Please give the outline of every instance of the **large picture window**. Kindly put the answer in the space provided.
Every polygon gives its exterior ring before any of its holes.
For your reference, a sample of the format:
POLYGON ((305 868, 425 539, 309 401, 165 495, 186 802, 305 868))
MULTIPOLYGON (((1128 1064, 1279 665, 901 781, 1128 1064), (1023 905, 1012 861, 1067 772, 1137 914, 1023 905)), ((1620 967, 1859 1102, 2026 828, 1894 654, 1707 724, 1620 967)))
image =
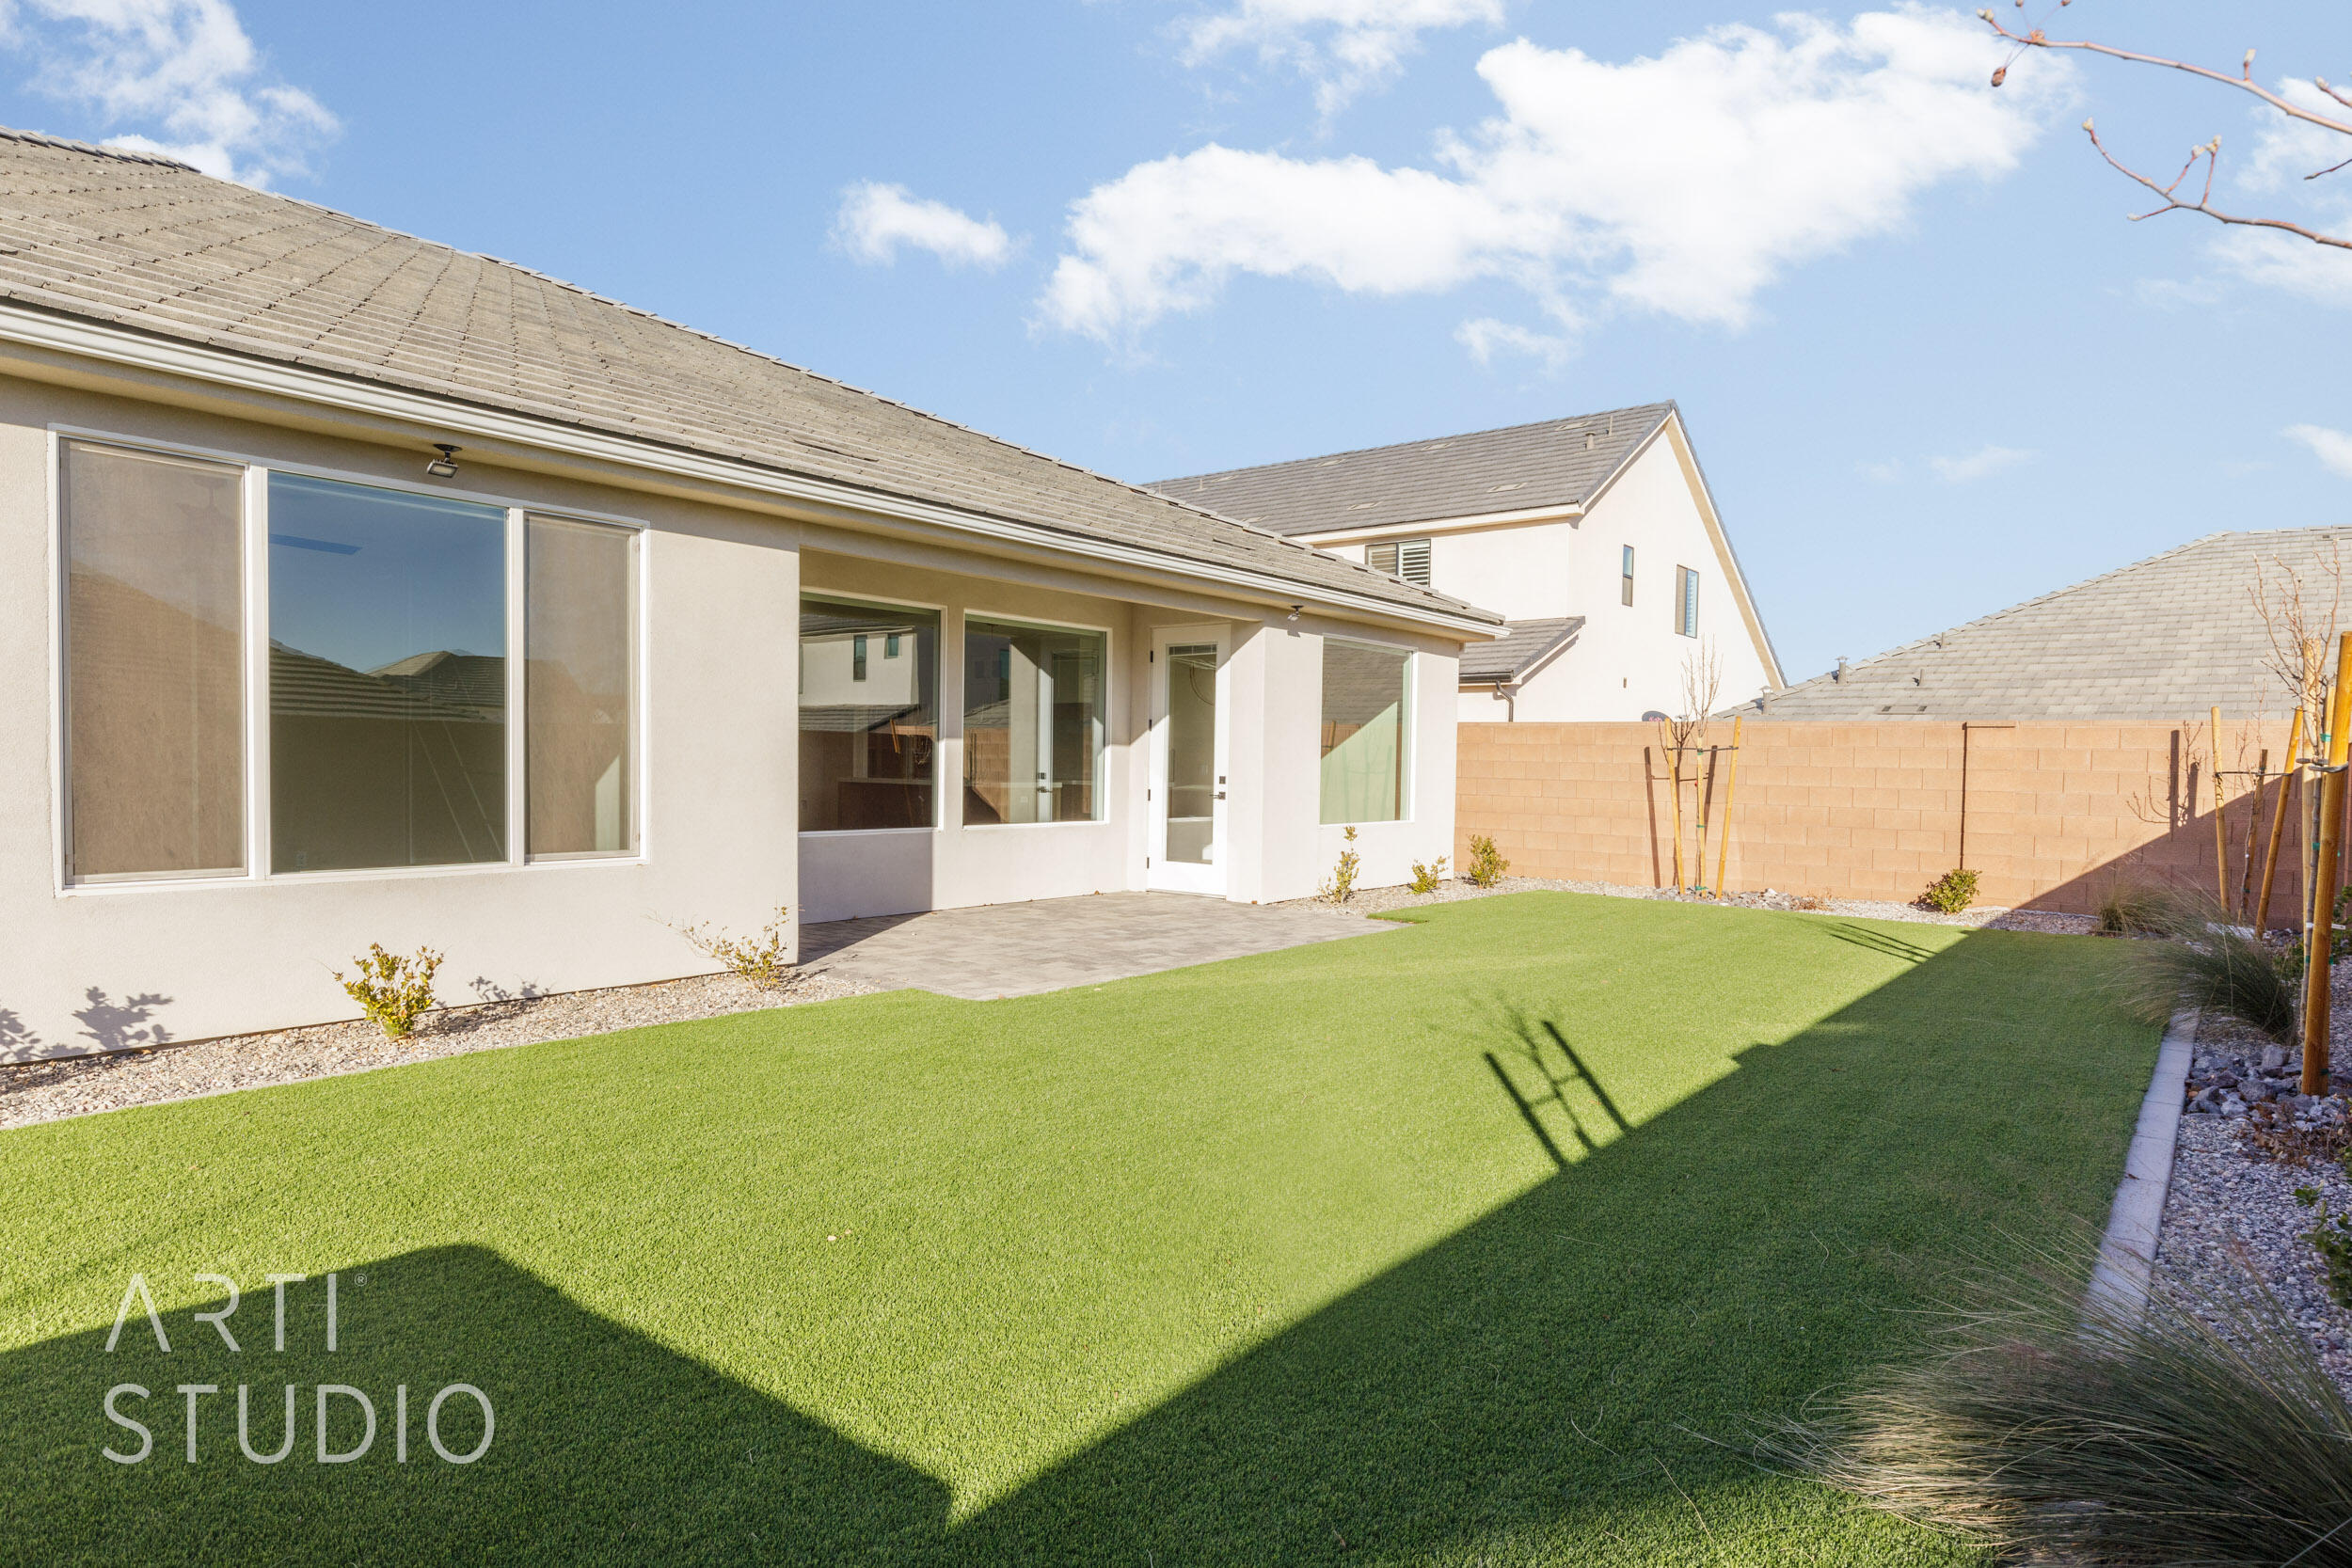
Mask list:
POLYGON ((244 745, 241 469, 71 441, 63 452, 68 867, 74 879, 235 872, 244 868, 244 745))
POLYGON ((287 872, 496 862, 507 859, 505 509, 279 472, 269 481, 270 789, 272 870, 287 872))
POLYGON ((1099 780, 1104 728, 1106 640, 1102 632, 1053 628, 967 618, 964 630, 963 819, 967 825, 1023 824, 1095 819, 1104 807, 1099 780))
POLYGON ((526 519, 526 851, 534 857, 633 854, 637 848, 633 794, 636 642, 635 530, 534 515, 526 519))
POLYGON ((1398 820, 1403 815, 1410 707, 1411 654, 1389 648, 1328 640, 1324 644, 1321 743, 1321 822, 1333 824, 1398 820))
POLYGON ((939 619, 938 613, 822 596, 803 596, 801 609, 799 828, 804 832, 930 828, 935 821, 939 619))

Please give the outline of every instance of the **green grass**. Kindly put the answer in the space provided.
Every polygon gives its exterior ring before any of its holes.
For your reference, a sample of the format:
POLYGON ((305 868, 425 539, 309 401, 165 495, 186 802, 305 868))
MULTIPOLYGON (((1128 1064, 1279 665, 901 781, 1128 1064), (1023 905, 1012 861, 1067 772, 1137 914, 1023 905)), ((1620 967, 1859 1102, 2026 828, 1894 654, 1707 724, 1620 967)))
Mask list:
POLYGON ((1536 894, 1424 909, 1409 929, 1047 996, 971 1005, 908 992, 564 1042, 0 1133, 0 1557, 14 1560, 1223 1562, 1965 1563, 1969 1553, 1744 1460, 1743 1433, 1908 1342, 1940 1276, 1998 1232, 2044 1241, 2105 1215, 2155 1041, 2105 999, 2117 943, 1536 894), (499 1420, 489 1457, 459 1469, 424 1447, 422 1402, 460 1379, 490 1392, 499 1420), (356 1464, 315 1464, 310 1387, 325 1381, 368 1389, 389 1427, 356 1464), (340 1350, 324 1354, 321 1285, 291 1288, 286 1354, 272 1353, 266 1273, 340 1274, 340 1350), (238 1456, 234 1386, 253 1385, 255 1446, 276 1448, 286 1382, 303 1385, 294 1456, 272 1468, 238 1456), (131 1467, 100 1457, 136 1443, 100 1413, 114 1384, 142 1384, 155 1452, 131 1467), (135 1313, 114 1354, 103 1344, 130 1275, 154 1283, 173 1349, 165 1356, 135 1313), (188 1313, 224 1297, 192 1273, 229 1275, 246 1291, 236 1356, 188 1313), (185 1463, 183 1382, 226 1387, 200 1406, 199 1464, 185 1463), (411 1386, 409 1463, 389 1453, 392 1386, 411 1386))

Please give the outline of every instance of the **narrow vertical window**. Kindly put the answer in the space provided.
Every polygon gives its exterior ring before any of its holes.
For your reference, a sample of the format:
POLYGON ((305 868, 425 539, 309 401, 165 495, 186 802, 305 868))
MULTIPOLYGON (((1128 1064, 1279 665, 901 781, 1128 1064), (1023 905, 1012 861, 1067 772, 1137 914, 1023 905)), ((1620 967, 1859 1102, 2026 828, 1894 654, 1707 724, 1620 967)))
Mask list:
POLYGON ((244 746, 241 469, 74 442, 67 444, 62 483, 65 570, 66 751, 69 872, 76 879, 234 872, 244 869, 244 746))
POLYGON ((637 850, 635 810, 636 532, 623 528, 532 515, 526 521, 525 615, 526 848, 532 857, 631 854, 637 850))
POLYGON ((1622 547, 1621 573, 1621 605, 1631 606, 1634 602, 1635 568, 1635 548, 1629 544, 1622 547))
POLYGON ((1104 803, 1099 783, 1104 737, 1106 641, 1103 633, 967 619, 965 624, 964 773, 963 820, 970 825, 1098 820, 1104 803))
POLYGON ((1396 649, 1328 640, 1324 644, 1320 785, 1322 823, 1332 824, 1397 820, 1403 813, 1409 732, 1411 655, 1396 649))
POLYGON ((1677 568, 1677 631, 1685 637, 1696 637, 1698 633, 1698 611, 1699 574, 1688 568, 1677 568))
POLYGON ((498 507, 277 472, 269 481, 269 564, 271 866, 277 872, 486 863, 507 859, 505 510, 498 507))
POLYGON ((935 821, 939 619, 935 612, 812 596, 801 600, 799 827, 804 832, 932 827, 935 821), (904 638, 912 655, 870 671, 865 653, 869 636, 904 638))

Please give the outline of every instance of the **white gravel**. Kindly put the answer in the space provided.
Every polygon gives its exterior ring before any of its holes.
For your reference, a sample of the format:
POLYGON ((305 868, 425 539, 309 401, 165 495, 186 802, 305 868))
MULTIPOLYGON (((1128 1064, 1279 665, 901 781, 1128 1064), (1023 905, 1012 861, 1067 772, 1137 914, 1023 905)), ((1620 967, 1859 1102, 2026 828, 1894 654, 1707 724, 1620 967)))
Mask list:
MULTIPOLYGON (((1682 896, 1681 902, 1821 913, 1837 916, 2062 934, 2087 934, 2096 929, 2096 920, 2089 916, 1981 906, 1955 914, 1944 914, 1911 904, 1892 901, 1804 898, 1770 890, 1760 893, 1734 893, 1721 900, 1682 896)), ((1432 894, 1417 895, 1403 886, 1363 890, 1353 895, 1343 907, 1371 915, 1396 909, 1527 891, 1547 890, 1639 899, 1672 899, 1677 896, 1669 890, 1574 879, 1539 879, 1505 876, 1494 888, 1481 888, 1464 879, 1448 879, 1432 894)), ((1328 902, 1312 899, 1295 902, 1328 902)))
POLYGON ((0 1129, 123 1108, 367 1070, 482 1051, 860 994, 873 989, 826 974, 794 973, 780 990, 763 990, 729 974, 435 1009, 405 1040, 390 1040, 366 1021, 352 1021, 146 1050, 0 1066, 0 1129))
MULTIPOLYGON (((2279 1051, 2256 1033, 2209 1017, 2201 1026, 2188 1085, 2190 1113, 2183 1116, 2158 1241, 2157 1267, 2196 1297, 2249 1300, 2265 1289, 2305 1330, 2335 1381, 2352 1395, 2352 1313, 2329 1298, 2319 1256, 2307 1238, 2316 1216, 2292 1196, 2297 1187, 2317 1188, 2334 1213, 2352 1208, 2352 1179, 2335 1160, 2314 1157, 2300 1164, 2280 1162, 2252 1148, 2246 1139, 2245 1097, 2272 1100, 2301 1124, 2342 1127, 2348 1112, 2342 1095, 2323 1100, 2290 1098, 2301 1053, 2279 1051)), ((2341 963, 2333 973, 2331 990, 2331 1074, 2340 1088, 2352 1069, 2352 963, 2341 963)))

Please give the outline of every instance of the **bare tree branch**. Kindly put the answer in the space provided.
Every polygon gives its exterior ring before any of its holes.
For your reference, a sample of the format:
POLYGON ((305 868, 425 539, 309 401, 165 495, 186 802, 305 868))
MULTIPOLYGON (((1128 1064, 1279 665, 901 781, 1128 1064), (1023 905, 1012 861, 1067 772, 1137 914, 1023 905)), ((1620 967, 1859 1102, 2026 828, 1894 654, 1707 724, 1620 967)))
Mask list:
MULTIPOLYGON (((2317 245, 2352 251, 2352 239, 2329 234, 2282 219, 2252 216, 2218 210, 2211 204, 2220 137, 2194 149, 2188 161, 2170 184, 2162 184, 2120 161, 2100 139, 2091 119, 2084 120, 2083 129, 2103 159, 2112 167, 2162 198, 2163 205, 2130 216, 2135 222, 2174 211, 2195 212, 2225 225, 2265 229, 2296 235, 2317 245), (2183 200, 2176 193, 2201 160, 2206 165, 2202 190, 2194 200, 2183 200)), ((2255 82, 2250 73, 2255 52, 2248 50, 2237 76, 2211 68, 2085 40, 2052 40, 2038 26, 2020 34, 2004 25, 1990 8, 1978 14, 1996 34, 2017 45, 2012 61, 2026 49, 2067 50, 2096 54, 2132 63, 2182 71, 2251 95, 2287 117, 2352 138, 2352 123, 2302 106, 2255 82)), ((2313 85, 2331 101, 2352 109, 2352 97, 2317 77, 2313 85)), ((2308 182, 2352 166, 2349 158, 2304 177, 2308 182)), ((2006 80, 2006 63, 1992 77, 1996 88, 2006 80)))

